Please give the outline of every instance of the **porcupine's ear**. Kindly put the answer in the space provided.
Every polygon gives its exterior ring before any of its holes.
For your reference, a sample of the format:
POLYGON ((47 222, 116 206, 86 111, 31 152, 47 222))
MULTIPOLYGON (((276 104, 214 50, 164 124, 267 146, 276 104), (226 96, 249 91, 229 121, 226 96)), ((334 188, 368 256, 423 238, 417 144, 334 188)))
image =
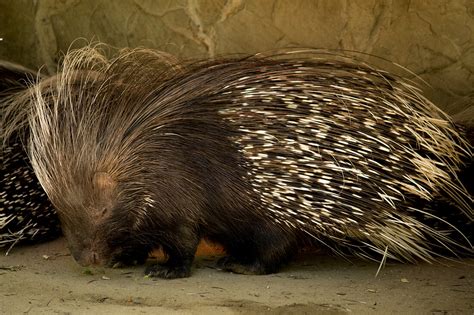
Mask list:
POLYGON ((95 215, 97 219, 104 219, 110 215, 114 203, 116 192, 117 183, 109 173, 103 172, 98 172, 94 174, 93 181, 93 185, 96 191, 100 193, 100 199, 101 201, 96 209, 95 215))

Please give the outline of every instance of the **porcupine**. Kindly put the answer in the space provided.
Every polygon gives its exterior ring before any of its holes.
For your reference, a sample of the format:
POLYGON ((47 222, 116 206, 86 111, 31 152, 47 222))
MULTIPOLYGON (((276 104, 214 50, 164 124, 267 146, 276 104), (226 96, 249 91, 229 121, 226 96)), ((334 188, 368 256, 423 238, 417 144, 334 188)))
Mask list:
MULTIPOLYGON (((12 133, 2 146, 2 162, 0 184, 0 247, 9 246, 8 252, 16 244, 50 240, 60 235, 59 219, 53 207, 35 176, 22 142, 22 135, 26 135, 25 126, 19 126, 12 133)), ((0 107, 2 111, 2 120, 5 119, 7 103, 9 98, 25 89, 28 82, 32 82, 37 77, 37 73, 20 65, 5 61, 0 61, 0 107)), ((18 114, 18 122, 22 121, 19 108, 14 108, 12 115, 18 114)), ((24 117, 27 112, 22 112, 24 117)))
POLYGON ((162 68, 163 58, 152 50, 127 50, 110 60, 93 47, 87 47, 67 54, 58 75, 46 85, 38 85, 31 96, 30 135, 29 151, 33 167, 41 183, 57 210, 73 256, 82 265, 106 265, 143 263, 153 248, 161 247, 168 257, 166 263, 148 266, 146 274, 156 277, 173 278, 189 276, 199 238, 206 238, 223 245, 228 255, 219 261, 221 268, 239 273, 262 274, 276 272, 295 252, 299 245, 308 241, 326 245, 338 252, 351 252, 363 256, 379 255, 405 261, 423 260, 433 261, 443 250, 473 254, 472 245, 459 228, 436 213, 429 204, 440 199, 456 209, 456 214, 469 224, 473 222, 472 198, 456 177, 465 162, 472 159, 472 148, 458 133, 446 115, 427 100, 406 80, 344 56, 322 55, 309 50, 299 54, 289 51, 278 56, 252 56, 196 62, 162 68))

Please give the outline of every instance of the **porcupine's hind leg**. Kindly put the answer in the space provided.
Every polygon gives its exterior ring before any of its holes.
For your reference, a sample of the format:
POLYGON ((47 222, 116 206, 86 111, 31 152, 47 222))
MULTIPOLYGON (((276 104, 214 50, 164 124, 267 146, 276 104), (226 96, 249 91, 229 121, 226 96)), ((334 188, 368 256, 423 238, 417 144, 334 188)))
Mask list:
POLYGON ((250 231, 245 226, 245 231, 241 231, 238 239, 237 237, 224 243, 226 250, 229 255, 222 258, 217 262, 217 268, 241 274, 268 274, 278 272, 282 265, 289 261, 296 251, 296 242, 294 237, 285 233, 277 227, 268 223, 264 224, 256 223, 250 231))

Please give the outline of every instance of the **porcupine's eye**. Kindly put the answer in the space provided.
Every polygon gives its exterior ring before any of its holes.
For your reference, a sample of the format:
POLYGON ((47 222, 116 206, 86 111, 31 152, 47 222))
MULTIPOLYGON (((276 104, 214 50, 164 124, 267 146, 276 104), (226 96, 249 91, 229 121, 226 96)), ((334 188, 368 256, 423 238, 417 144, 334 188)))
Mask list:
POLYGON ((100 213, 100 217, 102 217, 102 218, 106 216, 108 212, 108 208, 105 207, 101 209, 100 213))
POLYGON ((95 209, 92 215, 93 221, 96 222, 101 222, 105 221, 109 216, 110 218, 110 211, 108 207, 103 207, 95 209))

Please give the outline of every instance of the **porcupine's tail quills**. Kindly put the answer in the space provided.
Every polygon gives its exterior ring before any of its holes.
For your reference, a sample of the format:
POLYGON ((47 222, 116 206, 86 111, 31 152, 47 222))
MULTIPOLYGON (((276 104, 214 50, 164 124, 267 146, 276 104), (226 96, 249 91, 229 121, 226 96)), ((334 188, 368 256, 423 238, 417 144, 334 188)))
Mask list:
POLYGON ((336 247, 345 247, 354 253, 368 257, 371 250, 383 255, 388 247, 388 257, 412 261, 416 259, 432 260, 438 248, 472 253, 472 245, 458 228, 425 206, 443 196, 456 206, 456 215, 469 223, 473 218, 472 198, 458 181, 457 174, 464 158, 472 157, 472 149, 457 133, 446 115, 420 95, 418 91, 400 79, 356 63, 307 59, 299 62, 281 61, 278 66, 280 73, 272 73, 264 66, 265 79, 257 80, 261 75, 257 69, 252 76, 243 76, 224 92, 234 100, 234 106, 223 110, 224 116, 242 132, 236 140, 254 172, 253 185, 261 194, 262 202, 281 224, 300 228, 308 234, 323 239, 329 238, 336 247), (446 229, 437 230, 428 223, 437 222, 446 229))
POLYGON ((32 100, 30 150, 33 166, 42 185, 57 208, 74 256, 80 262, 114 262, 138 253, 144 257, 151 246, 160 245, 170 257, 166 266, 153 266, 147 273, 162 277, 187 276, 199 237, 204 236, 222 243, 232 256, 221 261, 223 268, 239 272, 260 273, 274 272, 295 250, 299 240, 317 240, 339 252, 348 251, 371 258, 374 253, 401 260, 433 260, 442 250, 473 253, 472 246, 459 225, 437 214, 431 204, 440 198, 448 200, 465 220, 472 221, 472 198, 461 184, 457 174, 466 159, 472 158, 472 149, 455 130, 448 117, 403 80, 349 58, 336 58, 327 53, 321 59, 316 52, 306 51, 305 56, 289 55, 221 59, 176 65, 172 60, 163 67, 163 57, 151 51, 126 51, 110 61, 92 47, 67 54, 60 74, 47 84, 39 85, 32 100))

